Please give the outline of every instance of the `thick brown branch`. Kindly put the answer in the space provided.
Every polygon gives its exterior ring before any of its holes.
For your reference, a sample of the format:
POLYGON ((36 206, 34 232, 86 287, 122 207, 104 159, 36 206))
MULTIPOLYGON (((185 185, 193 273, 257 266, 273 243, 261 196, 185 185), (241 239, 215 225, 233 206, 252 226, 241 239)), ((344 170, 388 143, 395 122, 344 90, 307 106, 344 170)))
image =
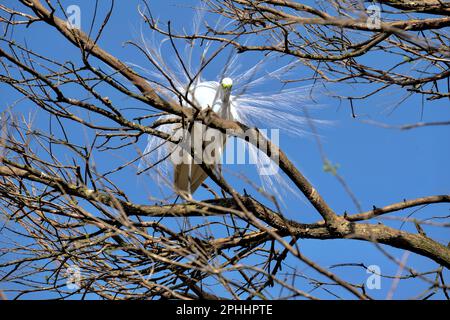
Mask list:
POLYGON ((417 206, 435 203, 450 203, 450 195, 437 195, 435 196, 431 196, 419 198, 412 200, 405 200, 401 202, 393 204, 380 208, 376 208, 372 210, 365 212, 348 216, 346 219, 349 221, 356 221, 367 220, 384 214, 409 208, 417 206))

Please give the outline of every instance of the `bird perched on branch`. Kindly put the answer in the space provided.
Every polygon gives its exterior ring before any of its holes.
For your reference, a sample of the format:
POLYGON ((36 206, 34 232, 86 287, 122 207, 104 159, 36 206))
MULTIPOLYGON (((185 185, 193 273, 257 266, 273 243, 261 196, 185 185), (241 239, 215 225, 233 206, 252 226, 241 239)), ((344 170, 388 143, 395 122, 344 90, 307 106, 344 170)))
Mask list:
MULTIPOLYGON (((298 60, 288 62, 277 68, 273 68, 269 54, 247 68, 243 68, 236 52, 227 51, 228 56, 222 70, 217 76, 217 81, 207 81, 204 76, 205 70, 217 61, 225 61, 216 58, 227 47, 208 41, 190 39, 184 42, 184 50, 176 45, 173 36, 163 32, 155 32, 154 36, 162 36, 163 40, 156 38, 149 40, 141 33, 143 50, 153 68, 149 69, 141 65, 137 66, 152 76, 152 84, 163 97, 173 101, 178 101, 183 107, 194 108, 196 113, 209 108, 224 119, 237 121, 259 129, 280 129, 282 133, 298 136, 305 134, 306 123, 312 120, 305 117, 303 111, 311 100, 310 87, 299 87, 283 88, 278 91, 263 89, 266 83, 278 81, 298 65, 298 60), (211 55, 207 55, 212 49, 216 49, 211 55), (200 59, 193 58, 198 54, 200 59)), ((209 128, 198 121, 187 123, 179 117, 172 115, 163 115, 158 119, 160 124, 155 128, 179 139, 179 143, 168 142, 156 136, 150 135, 139 166, 139 173, 146 172, 160 185, 170 186, 173 191, 189 196, 195 192, 207 177, 201 166, 204 162, 218 167, 229 137, 215 129, 209 128)), ((247 143, 250 162, 255 164, 262 183, 262 190, 278 196, 281 190, 290 189, 278 170, 277 164, 255 145, 247 143)), ((203 15, 198 12, 193 34, 200 34, 199 28, 203 15)))
MULTIPOLYGON (((178 134, 175 131, 175 136, 183 135, 185 139, 178 145, 173 145, 170 152, 174 154, 181 150, 182 156, 177 158, 179 161, 174 161, 174 186, 177 191, 189 194, 193 194, 208 176, 201 167, 199 161, 195 161, 190 152, 196 140, 198 145, 201 145, 201 149, 197 150, 202 156, 202 162, 209 164, 216 165, 220 163, 223 149, 226 143, 226 135, 216 129, 208 128, 199 122, 195 122, 192 127, 187 133, 178 134), (210 150, 206 154, 203 149, 210 150)), ((231 109, 231 103, 230 99, 233 82, 231 78, 224 78, 220 83, 212 81, 208 82, 201 82, 195 85, 189 92, 188 98, 193 100, 197 107, 203 110, 207 108, 211 108, 215 112, 222 118, 228 120, 233 120, 231 109)), ((178 128, 179 132, 185 128, 178 128)))

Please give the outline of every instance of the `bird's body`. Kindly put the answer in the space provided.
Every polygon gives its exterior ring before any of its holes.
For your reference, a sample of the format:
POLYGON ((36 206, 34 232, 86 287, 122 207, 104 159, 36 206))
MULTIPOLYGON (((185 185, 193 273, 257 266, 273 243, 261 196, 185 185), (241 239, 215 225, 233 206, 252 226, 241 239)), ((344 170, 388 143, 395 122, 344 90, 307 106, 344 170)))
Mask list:
MULTIPOLYGON (((184 139, 177 145, 172 145, 172 154, 177 152, 177 157, 172 157, 172 161, 174 166, 174 187, 179 193, 183 193, 189 195, 195 192, 198 188, 208 176, 202 168, 200 163, 214 165, 218 165, 222 155, 226 142, 226 135, 215 129, 209 128, 199 122, 194 122, 187 134, 181 131, 186 130, 180 127, 175 130, 174 135, 184 139), (194 148, 198 156, 201 155, 201 159, 194 159, 191 154, 194 148)), ((224 119, 233 120, 231 109, 231 94, 232 80, 229 78, 224 78, 220 84, 217 82, 202 82, 198 83, 189 91, 188 98, 190 102, 194 103, 197 108, 202 109, 210 108, 224 119)))

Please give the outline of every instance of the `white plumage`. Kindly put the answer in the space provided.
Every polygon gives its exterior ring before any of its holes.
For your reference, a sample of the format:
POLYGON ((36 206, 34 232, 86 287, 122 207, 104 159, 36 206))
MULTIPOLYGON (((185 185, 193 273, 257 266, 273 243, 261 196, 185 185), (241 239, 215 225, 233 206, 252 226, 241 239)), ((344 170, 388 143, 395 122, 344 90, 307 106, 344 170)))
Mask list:
MULTIPOLYGON (((178 145, 170 144, 171 159, 174 166, 174 188, 179 192, 183 192, 189 195, 195 192, 197 189, 208 176, 201 167, 200 162, 213 165, 220 164, 223 149, 226 143, 226 135, 215 129, 209 128, 199 122, 195 122, 191 128, 174 128, 174 135, 179 138, 184 138, 178 145), (201 159, 195 161, 191 154, 193 148, 201 155, 201 159), (195 144, 200 147, 195 149, 195 144)), ((188 100, 195 104, 198 108, 203 109, 210 108, 224 119, 233 120, 230 103, 230 95, 233 81, 229 78, 224 78, 220 85, 216 82, 201 82, 197 84, 189 91, 188 100)))
MULTIPOLYGON (((261 129, 280 129, 280 133, 298 136, 303 135, 308 119, 304 117, 303 110, 310 101, 310 87, 296 87, 277 91, 265 92, 260 89, 269 82, 276 82, 297 65, 297 60, 273 71, 267 72, 269 58, 265 58, 239 74, 242 69, 238 62, 239 55, 234 54, 228 60, 222 71, 218 76, 218 81, 206 81, 202 76, 209 61, 207 55, 214 43, 210 42, 202 43, 203 51, 199 53, 200 59, 194 59, 196 48, 195 41, 186 42, 183 63, 176 59, 167 59, 174 54, 163 53, 163 47, 167 44, 169 50, 173 50, 172 44, 168 45, 167 39, 149 41, 142 36, 144 48, 153 65, 164 69, 164 76, 161 72, 144 69, 158 82, 153 83, 161 94, 172 101, 180 101, 185 107, 192 107, 191 103, 200 109, 210 108, 224 119, 239 121, 250 127, 257 127, 261 129), (196 67, 195 61, 200 61, 196 67)), ((188 152, 183 154, 182 150, 191 150, 192 140, 185 139, 177 145, 150 135, 138 170, 148 172, 158 185, 164 184, 172 186, 174 191, 192 194, 201 184, 208 177, 188 152), (182 156, 173 161, 173 154, 182 152, 182 156)), ((247 144, 250 156, 254 161, 261 179, 263 189, 267 192, 276 195, 280 194, 279 189, 288 190, 289 186, 284 180, 280 172, 267 172, 268 163, 274 165, 266 155, 251 144, 247 144)), ((227 137, 215 129, 207 128, 196 122, 190 126, 189 134, 192 134, 194 141, 204 140, 204 135, 219 137, 213 142, 218 151, 214 158, 206 156, 203 160, 213 164, 219 164, 227 137)), ((176 136, 184 135, 180 124, 163 124, 156 129, 176 136)), ((172 115, 164 115, 159 120, 175 117, 172 115)), ((197 25, 203 16, 199 15, 196 21, 197 25)), ((198 25, 194 33, 199 34, 198 25)))

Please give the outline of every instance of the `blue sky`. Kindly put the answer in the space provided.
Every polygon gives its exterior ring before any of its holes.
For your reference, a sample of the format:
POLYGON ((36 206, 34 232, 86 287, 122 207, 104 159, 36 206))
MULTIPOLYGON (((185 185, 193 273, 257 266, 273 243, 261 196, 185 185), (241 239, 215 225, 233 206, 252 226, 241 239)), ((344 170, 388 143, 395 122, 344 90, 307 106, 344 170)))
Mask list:
MULTIPOLYGON (((313 111, 314 118, 331 121, 329 125, 319 126, 318 131, 326 156, 334 164, 339 164, 338 172, 345 180, 360 202, 363 209, 368 211, 374 205, 379 207, 404 200, 430 195, 448 194, 450 190, 450 153, 449 142, 450 126, 428 127, 404 131, 367 124, 363 120, 371 120, 395 126, 419 122, 443 121, 450 119, 449 100, 425 101, 422 115, 422 97, 413 96, 390 113, 390 107, 401 99, 405 91, 391 90, 366 100, 355 102, 356 118, 352 118, 349 104, 325 95, 319 96, 320 107, 313 111)), ((324 171, 316 141, 311 133, 299 139, 283 135, 282 129, 280 143, 282 148, 337 213, 356 212, 355 206, 335 177, 324 171)), ((397 266, 384 257, 374 245, 365 242, 346 240, 321 241, 313 240, 300 240, 299 244, 304 254, 321 265, 328 266, 338 263, 363 263, 367 265, 379 265, 383 274, 395 275, 397 266)), ((141 23, 136 8, 139 1, 117 1, 115 10, 100 42, 102 47, 125 62, 149 66, 142 55, 130 46, 124 46, 125 41, 139 38, 141 23)), ((36 24, 27 29, 21 27, 15 30, 15 39, 20 42, 25 41, 29 47, 44 55, 51 55, 60 61, 67 61, 75 58, 77 51, 55 32, 42 25, 36 24)), ((191 29, 192 11, 189 6, 196 3, 192 1, 150 1, 152 12, 163 21, 172 20, 174 30, 191 29)), ((115 176, 125 190, 139 203, 148 202, 148 195, 140 191, 152 193, 152 189, 145 177, 138 178, 135 174, 135 168, 129 168, 115 176)), ((285 215, 300 222, 314 222, 321 218, 305 200, 288 195, 285 199, 286 206, 285 215)), ((35 125, 44 130, 49 118, 27 101, 21 101, 13 108, 14 112, 32 113, 35 118, 35 125)), ((401 282, 393 298, 406 298, 420 293, 425 286, 422 282, 413 279, 401 282)), ((130 159, 130 153, 116 154, 96 154, 96 162, 105 168, 130 159)), ((346 279, 362 283, 368 276, 362 268, 349 267, 333 270, 346 279)), ((92 14, 92 1, 63 1, 63 5, 78 4, 82 11, 82 28, 87 31, 92 14)), ((437 205, 424 208, 415 213, 414 218, 449 215, 449 206, 437 205)), ((0 83, 0 111, 18 101, 18 96, 4 85, 0 83)), ((424 271, 438 266, 430 260, 411 254, 407 264, 418 271, 424 271)), ((445 244, 450 240, 447 229, 424 226, 425 231, 433 238, 445 244)), ((228 57, 221 54, 204 74, 214 80, 228 57)), ((67 123, 71 137, 83 141, 90 140, 90 135, 78 126, 67 123)), ((391 286, 392 279, 383 278, 381 289, 367 292, 374 297, 384 299, 391 286)), ((256 182, 256 171, 250 166, 231 166, 226 170, 244 174, 256 182)), ((340 84, 329 86, 330 90, 343 94, 359 92, 360 87, 340 84)), ((103 94, 125 106, 139 106, 137 102, 117 96, 106 88, 103 94)), ((262 57, 257 54, 249 54, 241 57, 243 66, 250 65, 262 57)), ((382 53, 371 56, 374 64, 390 63, 382 53)), ((238 191, 248 187, 229 174, 230 180, 238 191)), ((385 248, 399 260, 404 250, 385 248)), ((403 217, 411 213, 414 209, 397 212, 394 216, 403 217)), ((200 200, 210 195, 200 190, 195 196, 200 200)), ((107 1, 102 1, 99 12, 105 13, 107 1)), ((333 298, 323 292, 315 292, 321 298, 333 298)), ((413 225, 405 225, 402 229, 415 232, 413 225)), ((400 222, 383 221, 397 228, 400 222)), ((145 140, 141 140, 138 146, 142 151, 145 147, 145 140)), ((6 0, 6 5, 18 4, 14 1, 6 0)), ((270 84, 260 90, 273 90, 270 84)), ((75 95, 80 92, 75 88, 71 94, 75 95)), ((433 298, 444 298, 440 293, 433 298)), ((446 278, 448 284, 450 277, 447 271, 446 278)), ((300 68, 299 73, 308 72, 300 68)), ((298 264, 300 270, 306 266, 298 264)))

